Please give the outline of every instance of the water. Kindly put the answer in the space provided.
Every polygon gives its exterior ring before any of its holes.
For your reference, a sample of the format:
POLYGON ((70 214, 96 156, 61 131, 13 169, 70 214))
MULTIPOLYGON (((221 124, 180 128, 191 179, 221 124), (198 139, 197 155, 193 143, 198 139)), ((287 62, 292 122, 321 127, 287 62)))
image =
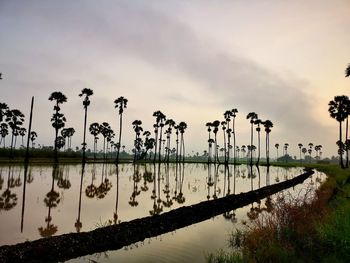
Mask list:
MULTIPOLYGON (((137 165, 125 164, 119 165, 118 173, 115 165, 87 164, 83 173, 81 165, 62 165, 55 169, 50 166, 31 166, 25 179, 23 166, 0 166, 0 245, 7 245, 64 233, 89 231, 102 226, 165 212, 179 207, 217 198, 230 194, 245 192, 288 179, 302 173, 302 168, 290 168, 270 167, 250 168, 244 165, 224 167, 204 164, 166 165, 137 165)), ((227 247, 228 234, 235 228, 240 228, 254 216, 257 209, 266 208, 266 199, 259 204, 255 203, 191 226, 128 246, 123 249, 88 256, 71 260, 69 262, 88 262, 92 260, 100 262, 113 262, 117 260, 124 262, 204 262, 206 253, 227 247)), ((326 175, 317 172, 310 179, 288 191, 295 196, 303 196, 307 187, 315 190, 326 175)))

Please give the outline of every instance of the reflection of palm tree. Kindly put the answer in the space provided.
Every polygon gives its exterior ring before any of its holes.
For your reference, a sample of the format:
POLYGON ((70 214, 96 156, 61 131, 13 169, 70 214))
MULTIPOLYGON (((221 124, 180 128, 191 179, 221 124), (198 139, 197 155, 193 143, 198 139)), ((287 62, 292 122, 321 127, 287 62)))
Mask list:
POLYGON ((83 180, 85 169, 85 165, 83 162, 82 167, 82 169, 80 181, 79 196, 78 213, 78 217, 74 225, 76 229, 76 230, 79 234, 81 227, 82 229, 82 222, 80 221, 81 209, 81 204, 82 188, 83 180))
POLYGON ((279 145, 277 142, 275 145, 277 155, 276 153, 276 160, 278 163, 278 151, 279 145))
POLYGON ((85 195, 89 198, 93 198, 95 197, 97 193, 97 189, 93 182, 95 178, 96 169, 95 164, 94 162, 93 166, 92 173, 91 179, 92 177, 91 184, 86 187, 85 191, 85 195))
POLYGON ((93 91, 91 89, 85 88, 84 88, 79 95, 80 97, 85 96, 83 102, 83 106, 85 111, 84 120, 84 125, 83 142, 83 148, 82 146, 83 154, 83 163, 87 162, 86 161, 85 153, 86 149, 86 133, 87 115, 87 108, 90 104, 89 96, 93 95, 93 91))
POLYGON ((117 163, 116 168, 116 196, 115 211, 113 215, 113 220, 114 224, 120 223, 121 222, 118 217, 119 217, 118 215, 118 211, 119 195, 119 167, 117 163))
POLYGON ((12 188, 15 186, 14 181, 15 180, 10 180, 13 178, 10 178, 11 171, 11 167, 10 166, 8 176, 7 187, 0 197, 0 211, 3 210, 7 211, 12 209, 13 208, 17 205, 17 194, 11 192, 10 188, 12 188))
POLYGON ((117 153, 116 162, 119 162, 119 156, 121 144, 122 128, 122 118, 124 110, 127 106, 127 104, 128 100, 122 96, 118 98, 114 101, 115 104, 115 108, 118 108, 119 118, 120 123, 119 124, 119 135, 117 153))
POLYGON ((39 232, 42 237, 48 237, 53 235, 57 232, 58 228, 53 224, 51 224, 52 219, 51 214, 51 208, 55 208, 60 202, 60 197, 59 193, 54 190, 54 178, 57 177, 57 165, 54 165, 52 173, 52 183, 51 190, 47 193, 45 198, 44 201, 45 204, 48 209, 48 216, 44 219, 47 224, 45 228, 44 227, 40 227, 38 228, 39 232))
POLYGON ((134 163, 133 183, 133 190, 132 194, 130 198, 129 205, 133 207, 139 206, 138 205, 138 200, 137 202, 136 198, 141 192, 142 191, 138 190, 138 186, 137 184, 140 180, 139 167, 136 168, 136 166, 134 163))

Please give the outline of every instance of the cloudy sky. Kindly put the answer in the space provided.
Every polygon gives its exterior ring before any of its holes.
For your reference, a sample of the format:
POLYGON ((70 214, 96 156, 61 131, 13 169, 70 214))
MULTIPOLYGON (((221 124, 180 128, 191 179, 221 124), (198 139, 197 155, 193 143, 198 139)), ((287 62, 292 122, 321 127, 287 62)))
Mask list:
MULTIPOLYGON (((203 0, 199 1, 98 1, 90 0, 72 1, 0 0, 0 70, 4 77, 0 82, 1 102, 5 102, 12 108, 18 108, 29 116, 30 97, 35 96, 34 128, 39 134, 38 143, 52 145, 54 132, 50 122, 54 104, 47 99, 53 91, 62 91, 69 99, 61 108, 67 119, 66 127, 74 127, 77 132, 72 141, 74 146, 82 142, 83 114, 82 102, 79 93, 85 86, 94 90, 89 109, 88 123, 107 121, 118 132, 118 116, 113 104, 114 99, 120 96, 128 97, 129 103, 125 116, 124 144, 130 149, 133 138, 131 122, 136 119, 142 119, 145 129, 151 129, 153 121, 152 112, 159 110, 176 121, 185 121, 189 125, 186 134, 187 149, 201 152, 206 149, 207 132, 204 123, 218 119, 222 120, 225 109, 238 108, 237 127, 238 145, 249 144, 249 123, 245 116, 252 111, 257 112, 260 118, 273 120, 274 126, 271 135, 271 144, 289 142, 291 153, 297 155, 297 143, 323 144, 324 156, 336 155, 337 123, 329 117, 327 103, 334 95, 349 94, 350 80, 344 77, 344 71, 350 60, 350 4, 349 0, 257 1, 209 1, 203 0)), ((89 148, 92 144, 92 138, 88 137, 89 148)))

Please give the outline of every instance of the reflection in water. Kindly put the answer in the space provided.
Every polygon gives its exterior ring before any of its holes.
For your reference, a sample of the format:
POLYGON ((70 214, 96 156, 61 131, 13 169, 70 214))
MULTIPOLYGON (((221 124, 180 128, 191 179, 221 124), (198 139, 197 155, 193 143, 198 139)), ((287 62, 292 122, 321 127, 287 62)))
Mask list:
POLYGON ((38 228, 39 232, 42 237, 48 237, 53 235, 57 232, 58 228, 58 227, 51 223, 52 219, 51 214, 51 208, 56 208, 60 202, 60 194, 54 190, 54 181, 58 174, 58 166, 56 163, 53 167, 52 174, 52 181, 51 190, 47 193, 45 198, 44 201, 45 204, 48 209, 48 215, 45 219, 46 224, 47 223, 46 227, 40 227, 38 228))
MULTIPOLYGON (((116 224, 134 219, 151 215, 157 215, 182 206, 195 204, 208 199, 218 198, 231 194, 246 192, 270 184, 270 177, 275 178, 278 174, 282 182, 286 173, 284 168, 272 167, 263 167, 257 168, 244 165, 192 164, 140 164, 133 165, 127 164, 112 165, 108 164, 87 164, 83 167, 70 165, 51 168, 46 166, 30 166, 26 167, 14 166, 8 167, 0 166, 0 220, 3 224, 0 228, 0 241, 2 245, 15 243, 29 239, 33 240, 40 237, 49 236, 75 231, 80 232, 94 229, 98 226, 98 222, 108 222, 116 224), (39 215, 45 215, 45 224, 38 228, 41 221, 39 215), (20 194, 22 202, 21 206, 17 205, 20 194), (18 220, 13 220, 14 215, 18 215, 18 220), (19 219, 22 223, 19 231, 19 219)), ((258 212, 271 209, 272 204, 271 200, 267 199, 249 206, 248 211, 230 211, 219 217, 226 222, 230 223, 241 222, 242 216, 246 217, 248 212, 254 217, 258 212)), ((318 186, 325 175, 318 173, 312 180, 314 187, 318 186)), ((301 173, 299 169, 288 169, 287 177, 301 173)))
POLYGON ((85 164, 83 161, 82 166, 82 168, 80 180, 79 195, 78 212, 78 216, 74 225, 76 229, 77 232, 79 233, 82 227, 82 222, 80 220, 82 219, 80 218, 81 212, 81 203, 82 191, 83 179, 85 172, 85 164))

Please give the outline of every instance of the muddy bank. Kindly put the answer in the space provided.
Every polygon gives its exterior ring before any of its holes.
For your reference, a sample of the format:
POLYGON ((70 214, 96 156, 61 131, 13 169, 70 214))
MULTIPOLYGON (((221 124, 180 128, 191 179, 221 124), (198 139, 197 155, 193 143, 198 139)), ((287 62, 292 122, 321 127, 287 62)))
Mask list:
POLYGON ((234 209, 239 208, 264 198, 285 189, 301 183, 311 175, 314 171, 309 170, 304 173, 290 180, 268 186, 249 192, 236 195, 232 195, 214 200, 206 201, 190 206, 182 207, 159 215, 146 217, 119 224, 101 228, 88 232, 66 234, 13 245, 0 247, 0 262, 56 262, 104 251, 111 250, 115 250, 142 240, 162 234, 206 220, 212 217, 234 209))

